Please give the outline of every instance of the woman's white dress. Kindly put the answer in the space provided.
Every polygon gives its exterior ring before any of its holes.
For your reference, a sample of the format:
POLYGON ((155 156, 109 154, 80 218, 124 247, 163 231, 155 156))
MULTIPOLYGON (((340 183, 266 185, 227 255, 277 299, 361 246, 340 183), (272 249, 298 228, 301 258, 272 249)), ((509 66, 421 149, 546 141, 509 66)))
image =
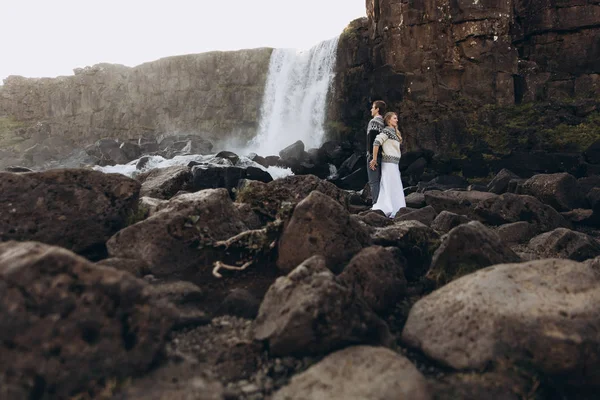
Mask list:
POLYGON ((398 164, 384 162, 381 166, 382 169, 379 196, 377 201, 372 208, 374 210, 379 210, 383 211, 385 215, 393 219, 400 208, 406 207, 406 203, 398 164))
POLYGON ((394 218, 396 214, 401 208, 406 207, 406 203, 398 163, 401 156, 399 139, 394 129, 387 126, 376 139, 376 143, 379 143, 382 154, 380 190, 377 201, 372 208, 374 210, 382 210, 387 217, 394 218))

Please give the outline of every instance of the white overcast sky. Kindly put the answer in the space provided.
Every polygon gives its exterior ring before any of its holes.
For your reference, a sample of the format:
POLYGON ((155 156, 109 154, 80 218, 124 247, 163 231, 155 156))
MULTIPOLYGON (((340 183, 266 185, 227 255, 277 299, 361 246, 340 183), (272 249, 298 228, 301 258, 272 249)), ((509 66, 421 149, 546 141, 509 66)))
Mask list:
POLYGON ((160 0, 0 0, 0 81, 10 74, 31 77, 70 75, 73 69, 103 62, 123 64, 133 66, 167 56, 204 52, 214 50, 230 50, 261 47, 307 48, 341 33, 344 27, 352 20, 366 15, 366 0, 160 0))

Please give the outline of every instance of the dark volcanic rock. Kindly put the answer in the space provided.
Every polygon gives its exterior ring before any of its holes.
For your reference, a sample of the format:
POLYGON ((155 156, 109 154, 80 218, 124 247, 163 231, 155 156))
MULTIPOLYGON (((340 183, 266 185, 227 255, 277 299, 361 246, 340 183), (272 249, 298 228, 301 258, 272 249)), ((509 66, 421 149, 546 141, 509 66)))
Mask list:
POLYGON ((205 271, 210 269, 214 254, 210 245, 217 240, 225 240, 248 229, 240 218, 234 205, 225 189, 211 189, 193 193, 176 196, 154 214, 145 220, 121 230, 107 241, 107 247, 112 257, 140 259, 146 262, 154 275, 169 275, 193 267, 205 271))
POLYGON ((251 293, 244 289, 233 289, 223 301, 216 312, 216 315, 230 315, 248 319, 253 319, 257 316, 260 305, 260 301, 251 293))
POLYGON ((537 232, 544 232, 552 230, 559 227, 570 227, 568 222, 553 208, 542 203, 534 197, 525 195, 518 195, 510 193, 504 194, 481 202, 475 206, 474 213, 482 220, 489 224, 496 225, 501 225, 514 222, 523 221, 529 222, 533 224, 537 232))
POLYGON ((433 221, 430 226, 434 229, 439 232, 446 233, 455 227, 468 222, 472 220, 464 215, 457 214, 447 211, 443 211, 437 215, 433 221))
POLYGON ((577 261, 584 261, 600 255, 600 243, 588 235, 563 228, 557 228, 555 230, 541 234, 531 239, 528 245, 529 249, 543 258, 565 258, 577 261))
POLYGON ((586 204, 585 197, 576 179, 572 175, 565 173, 559 173, 557 174, 540 174, 532 177, 519 186, 519 193, 534 196, 542 202, 553 207, 558 211, 567 211, 578 208, 585 208, 586 204))
POLYGON ((96 385, 110 378, 122 378, 142 374, 150 368, 160 354, 172 324, 168 310, 152 300, 146 284, 127 273, 110 268, 96 266, 66 250, 33 242, 0 244, 0 323, 2 327, 0 351, 0 397, 7 400, 29 398, 69 398, 80 391, 100 389, 96 385))
POLYGON ((136 179, 143 183, 140 192, 140 196, 145 196, 160 199, 169 199, 182 190, 189 190, 191 187, 192 175, 189 167, 185 166, 172 166, 162 169, 154 169, 148 172, 139 175, 136 179))
POLYGON ((455 189, 466 189, 469 185, 468 181, 464 178, 458 176, 450 175, 443 175, 435 178, 428 182, 418 182, 418 192, 423 193, 432 190, 437 190, 441 191, 455 189))
POLYGON ((276 265, 284 272, 290 272, 306 259, 314 255, 322 255, 326 260, 328 267, 335 272, 340 272, 347 261, 364 247, 368 246, 370 241, 369 235, 366 229, 354 220, 340 204, 331 198, 315 190, 297 205, 290 220, 286 225, 279 241, 279 254, 276 265))
POLYGON ((399 248, 406 259, 404 274, 409 281, 413 281, 417 280, 425 274, 429 268, 431 260, 431 256, 439 244, 439 234, 432 229, 420 222, 414 221, 400 221, 391 226, 379 229, 372 236, 373 244, 384 246, 393 246, 399 248))
POLYGON ((460 225, 442 237, 442 243, 435 252, 427 276, 438 288, 443 285, 462 276, 491 265, 503 263, 521 262, 520 258, 505 244, 497 234, 479 222, 473 221, 466 224, 460 225))
POLYGON ((379 314, 384 314, 392 309, 400 299, 406 295, 406 280, 404 274, 404 270, 398 250, 394 248, 386 248, 379 246, 372 246, 364 249, 354 256, 338 277, 340 281, 354 292, 360 294, 373 311, 379 314))
POLYGON ((265 184, 258 182, 244 182, 244 186, 240 188, 237 194, 236 201, 250 204, 253 210, 267 219, 274 219, 282 204, 288 203, 292 204, 296 204, 309 195, 312 191, 318 191, 332 198, 339 203, 342 207, 347 208, 348 204, 348 193, 329 182, 324 181, 313 175, 307 175, 305 176, 290 176, 265 184))
POLYGON ((520 179, 520 177, 507 169, 502 169, 492 180, 488 185, 487 188, 489 192, 497 194, 503 194, 508 190, 508 186, 509 182, 513 179, 520 179))
POLYGON ((497 232, 500 237, 505 243, 510 244, 514 244, 523 243, 529 241, 535 234, 535 227, 531 223, 524 221, 520 221, 502 225, 498 228, 497 232))
POLYGON ((425 197, 423 193, 418 193, 414 192, 406 196, 405 199, 407 207, 416 208, 421 208, 426 206, 425 197))
POLYGON ((67 169, 23 174, 9 173, 0 173, 0 241, 15 240, 23 241, 30 240, 61 246, 88 257, 97 258, 105 255, 105 242, 115 233, 126 226, 127 219, 136 210, 140 186, 138 182, 119 174, 105 174, 101 172, 81 169, 67 169))
POLYGON ((401 221, 416 220, 428 226, 432 223, 432 221, 436 218, 437 214, 436 210, 432 206, 427 206, 420 209, 396 216, 394 220, 397 221, 401 221))
POLYGON ((268 291, 262 303, 255 323, 254 334, 255 339, 267 342, 270 353, 275 356, 326 353, 345 346, 362 343, 375 344, 388 344, 390 339, 389 331, 386 324, 373 313, 361 297, 347 288, 336 279, 332 272, 327 269, 325 259, 319 255, 310 258, 296 268, 287 276, 278 278, 268 291))
POLYGON ((448 190, 443 192, 437 191, 429 191, 425 193, 425 200, 427 204, 433 207, 436 211, 440 212, 445 210, 455 213, 469 216, 472 215, 473 208, 485 200, 492 199, 498 196, 496 194, 485 192, 448 190))
POLYGON ((597 387, 600 375, 600 339, 597 333, 600 329, 600 275, 591 265, 567 260, 548 259, 524 263, 495 265, 456 280, 418 301, 411 309, 402 334, 403 344, 420 349, 426 356, 454 369, 471 371, 511 363, 517 366, 527 365, 548 379, 555 379, 575 385, 588 385, 597 387))

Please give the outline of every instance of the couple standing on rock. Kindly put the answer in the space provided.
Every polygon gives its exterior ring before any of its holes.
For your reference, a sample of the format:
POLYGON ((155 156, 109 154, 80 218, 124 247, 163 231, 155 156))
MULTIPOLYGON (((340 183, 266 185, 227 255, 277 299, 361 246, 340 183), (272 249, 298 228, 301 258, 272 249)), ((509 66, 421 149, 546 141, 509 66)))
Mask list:
POLYGON ((403 139, 398 128, 398 115, 394 112, 386 112, 387 107, 385 101, 377 100, 372 105, 371 112, 372 118, 367 127, 367 148, 368 178, 373 201, 373 210, 381 210, 387 217, 394 218, 399 209, 407 206, 406 205, 399 168, 399 163, 401 155, 400 145, 403 139))

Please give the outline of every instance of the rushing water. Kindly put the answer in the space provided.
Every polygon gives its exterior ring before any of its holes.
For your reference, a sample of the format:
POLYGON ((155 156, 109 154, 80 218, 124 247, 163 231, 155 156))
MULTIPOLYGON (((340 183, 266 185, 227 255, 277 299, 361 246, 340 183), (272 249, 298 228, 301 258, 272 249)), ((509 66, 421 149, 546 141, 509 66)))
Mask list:
POLYGON ((307 51, 299 51, 291 49, 275 49, 271 57, 261 112, 261 119, 257 136, 250 144, 251 150, 263 156, 276 155, 282 149, 298 140, 302 140, 307 148, 319 146, 322 142, 324 134, 324 123, 326 115, 326 98, 333 79, 338 37, 321 43, 307 51))

